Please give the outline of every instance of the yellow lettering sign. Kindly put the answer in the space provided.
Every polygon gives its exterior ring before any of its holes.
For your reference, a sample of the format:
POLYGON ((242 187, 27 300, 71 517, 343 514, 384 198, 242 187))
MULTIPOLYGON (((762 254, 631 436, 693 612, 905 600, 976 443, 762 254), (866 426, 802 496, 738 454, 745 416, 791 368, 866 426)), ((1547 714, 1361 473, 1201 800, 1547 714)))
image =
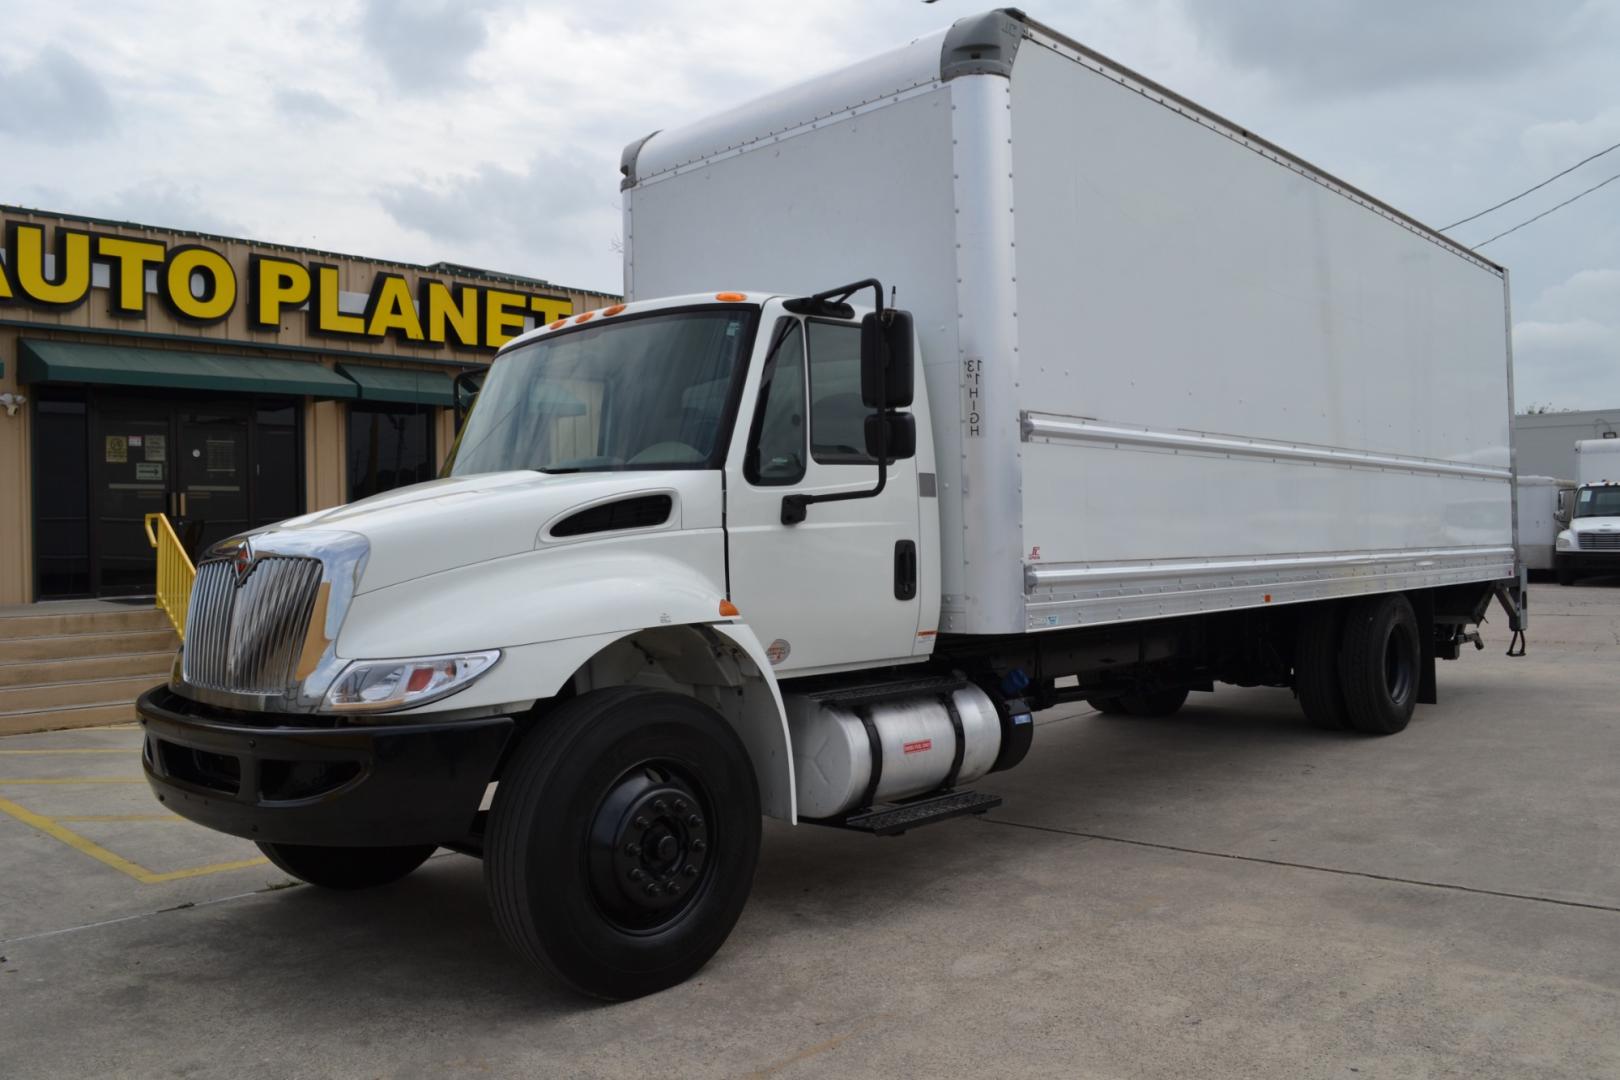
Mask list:
POLYGON ((44 228, 37 226, 13 223, 7 229, 7 252, 11 270, 20 293, 36 305, 56 309, 66 309, 78 306, 88 295, 91 279, 90 234, 57 227, 54 274, 47 278, 45 258, 44 228))
POLYGON ((530 308, 534 312, 539 323, 548 323, 567 316, 573 313, 574 309, 573 303, 569 299, 543 296, 531 296, 530 301, 530 308))
POLYGON ((448 285, 434 280, 424 280, 421 287, 423 315, 427 340, 437 344, 450 343, 450 334, 454 335, 454 343, 464 347, 475 348, 479 346, 479 295, 475 288, 457 285, 448 285))
POLYGON ((234 308, 237 296, 237 285, 234 271, 227 260, 216 251, 197 245, 184 245, 170 249, 164 275, 164 298, 173 313, 182 320, 202 324, 216 323, 227 317, 234 308))
POLYGON ((296 308, 308 302, 311 294, 311 279, 309 271, 302 263, 282 258, 255 255, 249 259, 249 321, 257 329, 280 330, 282 326, 282 312, 284 308, 296 308))
POLYGON ((312 309, 312 328, 318 333, 332 335, 366 335, 366 321, 362 316, 342 313, 339 308, 340 296, 340 282, 338 267, 322 264, 313 264, 317 282, 317 297, 312 309))
POLYGON ((166 254, 165 246, 159 242, 107 235, 96 236, 96 260, 110 264, 109 311, 114 315, 130 317, 144 317, 146 305, 146 274, 148 266, 163 265, 166 254))
POLYGON ((403 277, 389 273, 379 273, 373 283, 365 317, 367 331, 371 336, 380 337, 390 333, 407 341, 421 342, 424 336, 421 322, 413 302, 410 287, 403 277))
POLYGON ((493 289, 484 289, 484 329, 483 344, 488 347, 498 348, 523 332, 527 297, 521 294, 493 289))

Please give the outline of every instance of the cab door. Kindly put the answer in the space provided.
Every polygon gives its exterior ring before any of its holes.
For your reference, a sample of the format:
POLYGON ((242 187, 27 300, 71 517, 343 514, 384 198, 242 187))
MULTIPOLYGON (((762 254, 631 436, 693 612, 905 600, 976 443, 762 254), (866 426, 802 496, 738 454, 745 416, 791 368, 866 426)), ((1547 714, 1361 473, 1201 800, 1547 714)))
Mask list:
POLYGON ((769 654, 778 675, 905 661, 917 650, 920 612, 920 543, 917 464, 911 459, 890 463, 885 488, 878 496, 810 504, 804 522, 782 524, 783 496, 871 490, 877 482, 877 464, 864 449, 865 408, 861 401, 859 323, 785 316, 763 323, 765 346, 756 374, 749 378, 727 466, 727 529, 729 580, 733 600, 769 654))

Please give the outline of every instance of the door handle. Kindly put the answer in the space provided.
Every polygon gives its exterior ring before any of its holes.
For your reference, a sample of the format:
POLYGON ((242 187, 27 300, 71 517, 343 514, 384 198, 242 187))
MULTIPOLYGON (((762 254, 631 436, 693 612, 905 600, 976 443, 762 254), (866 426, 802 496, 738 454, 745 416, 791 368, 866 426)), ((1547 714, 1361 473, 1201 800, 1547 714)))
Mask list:
POLYGON ((907 539, 896 541, 894 553, 894 595, 897 600, 906 601, 914 599, 917 593, 917 554, 915 541, 907 539))
POLYGON ((187 513, 187 497, 186 493, 182 492, 178 494, 179 512, 179 516, 185 517, 187 513))

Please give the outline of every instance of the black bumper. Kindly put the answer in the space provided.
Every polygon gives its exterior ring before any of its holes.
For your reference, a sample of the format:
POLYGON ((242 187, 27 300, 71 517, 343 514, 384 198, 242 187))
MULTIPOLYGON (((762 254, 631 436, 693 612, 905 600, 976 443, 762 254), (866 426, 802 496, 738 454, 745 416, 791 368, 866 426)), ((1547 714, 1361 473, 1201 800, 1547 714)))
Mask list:
POLYGON ((1559 551, 1555 553, 1554 562, 1555 570, 1595 574, 1620 574, 1620 551, 1604 551, 1600 552, 1580 551, 1559 551))
POLYGON ((142 760, 146 776, 158 799, 173 812, 212 829, 258 841, 335 846, 388 846, 461 841, 471 832, 484 792, 514 728, 512 717, 495 717, 451 722, 338 727, 260 726, 257 716, 251 724, 175 695, 165 686, 141 695, 136 708, 146 736, 142 760))

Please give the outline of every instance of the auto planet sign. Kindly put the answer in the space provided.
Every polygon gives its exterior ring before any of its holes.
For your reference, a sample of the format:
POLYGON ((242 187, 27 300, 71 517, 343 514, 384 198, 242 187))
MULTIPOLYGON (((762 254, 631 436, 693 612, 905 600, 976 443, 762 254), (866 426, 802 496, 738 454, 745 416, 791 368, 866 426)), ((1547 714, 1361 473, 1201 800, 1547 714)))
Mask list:
POLYGON ((222 252, 199 243, 169 245, 159 240, 57 227, 49 259, 44 226, 10 221, 4 231, 6 259, 0 266, 0 304, 17 303, 57 312, 75 309, 90 299, 96 265, 106 265, 109 313, 132 321, 146 318, 149 273, 156 277, 156 297, 177 319, 201 326, 220 324, 244 302, 250 328, 279 334, 288 316, 306 318, 310 334, 354 340, 385 341, 428 348, 495 349, 523 332, 527 318, 542 324, 572 313, 573 303, 565 297, 525 293, 495 286, 449 283, 424 277, 414 287, 400 274, 379 272, 372 282, 363 312, 342 311, 339 267, 272 254, 250 254, 244 280, 222 252))

